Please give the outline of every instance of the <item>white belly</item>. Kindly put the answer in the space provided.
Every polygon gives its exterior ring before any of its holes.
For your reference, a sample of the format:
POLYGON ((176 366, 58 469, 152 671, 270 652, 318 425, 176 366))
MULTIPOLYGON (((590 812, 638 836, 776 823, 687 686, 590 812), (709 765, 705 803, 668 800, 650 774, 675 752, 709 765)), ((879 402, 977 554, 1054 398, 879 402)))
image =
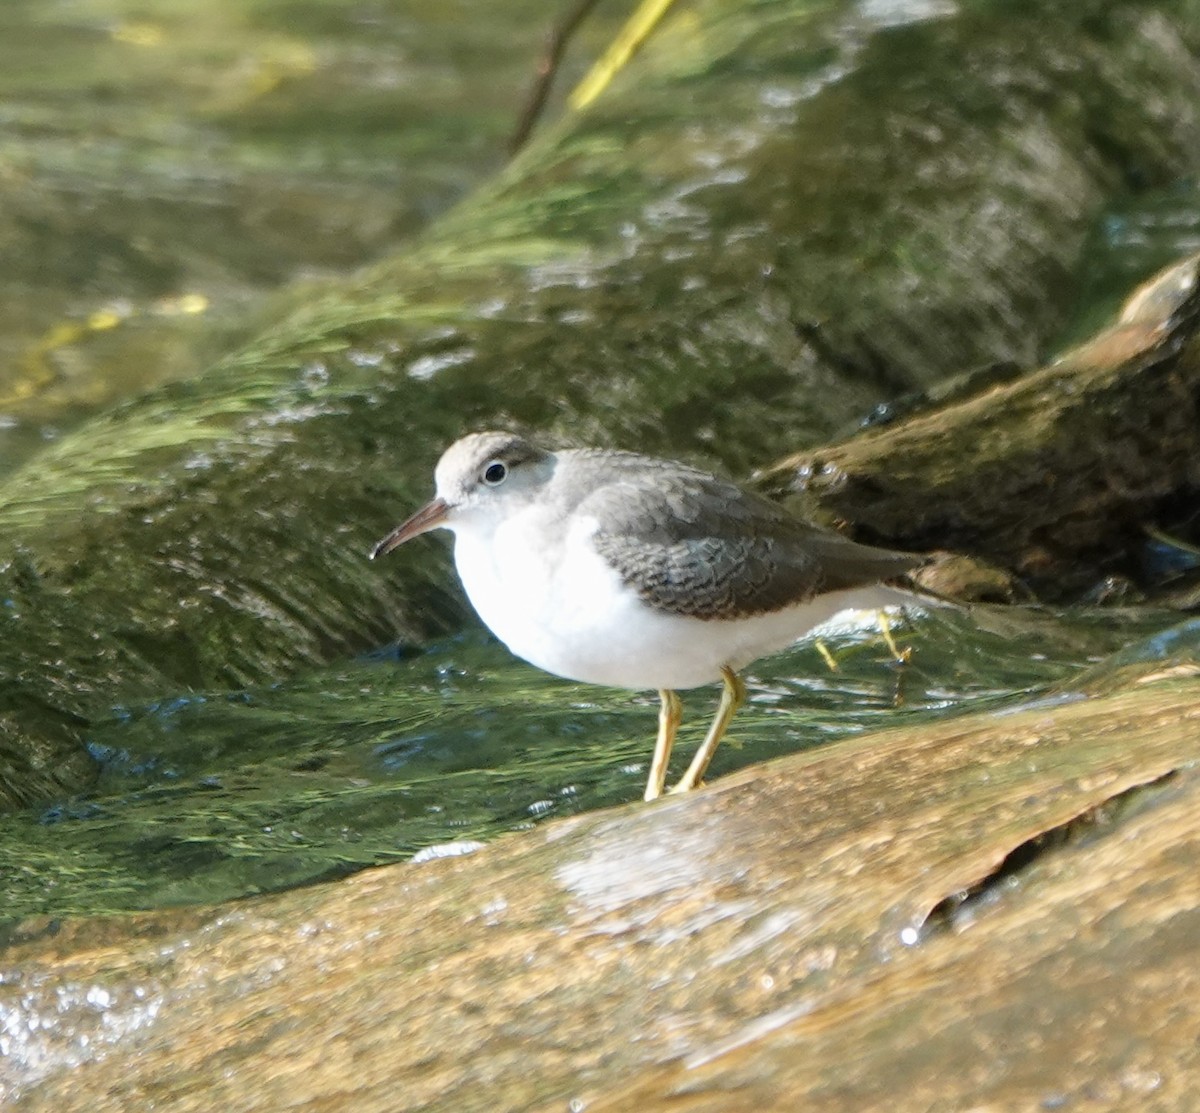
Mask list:
POLYGON ((558 546, 530 546, 530 536, 545 536, 530 511, 507 518, 489 537, 468 530, 455 533, 455 561, 464 588, 483 621, 514 654, 553 674, 586 682, 633 689, 656 688, 687 689, 720 680, 723 665, 738 670, 758 658, 787 646, 840 611, 852 607, 877 607, 895 604, 901 594, 883 587, 859 589, 828 595, 786 610, 737 620, 702 620, 649 609, 591 547, 595 522, 579 518, 558 546))

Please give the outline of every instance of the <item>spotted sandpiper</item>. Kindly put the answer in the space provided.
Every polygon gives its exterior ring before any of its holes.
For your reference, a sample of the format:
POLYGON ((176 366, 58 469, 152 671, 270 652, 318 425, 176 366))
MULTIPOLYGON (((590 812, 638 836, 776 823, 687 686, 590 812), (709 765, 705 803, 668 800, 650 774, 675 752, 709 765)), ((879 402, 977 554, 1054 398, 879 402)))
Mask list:
POLYGON ((485 623, 513 653, 550 673, 585 682, 633 689, 658 688, 661 700, 658 733, 644 799, 660 797, 682 710, 676 691, 723 680, 722 698, 707 735, 673 793, 698 786, 726 729, 747 694, 737 670, 793 642, 843 609, 884 607, 904 600, 904 594, 881 583, 914 568, 922 558, 861 545, 790 514, 780 506, 715 475, 677 462, 606 449, 545 450, 508 431, 468 434, 449 447, 436 465, 436 497, 381 541, 370 555, 376 558, 430 529, 447 528, 455 534, 455 564, 469 599, 485 623))

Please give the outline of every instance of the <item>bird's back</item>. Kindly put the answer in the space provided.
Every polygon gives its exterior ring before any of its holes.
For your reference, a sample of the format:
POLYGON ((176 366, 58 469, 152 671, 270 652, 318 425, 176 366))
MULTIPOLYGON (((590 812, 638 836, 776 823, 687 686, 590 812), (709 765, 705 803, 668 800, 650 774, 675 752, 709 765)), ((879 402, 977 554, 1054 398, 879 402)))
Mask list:
MULTIPOLYGON (((806 602, 818 594, 855 588, 900 576, 922 562, 918 556, 862 545, 793 515, 779 505, 708 472, 669 461, 616 452, 604 452, 603 483, 563 492, 579 511, 600 523, 593 537, 594 547, 646 604, 666 612, 704 619, 746 617, 806 602)), ((601 449, 559 453, 561 464, 595 460, 601 449)), ((597 469, 589 467, 579 471, 594 475, 597 469)))

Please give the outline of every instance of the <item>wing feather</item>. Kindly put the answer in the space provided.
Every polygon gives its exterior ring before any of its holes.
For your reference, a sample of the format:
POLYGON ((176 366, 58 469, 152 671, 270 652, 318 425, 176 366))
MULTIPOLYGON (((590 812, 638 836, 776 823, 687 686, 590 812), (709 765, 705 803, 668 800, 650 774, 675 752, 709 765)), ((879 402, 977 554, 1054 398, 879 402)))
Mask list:
POLYGON ((604 523, 592 538, 595 548, 650 607, 670 613, 708 619, 749 616, 807 601, 819 593, 867 585, 898 576, 921 563, 921 557, 862 545, 792 515, 780 506, 713 475, 676 464, 639 457, 614 456, 613 481, 583 497, 577 508, 604 523))

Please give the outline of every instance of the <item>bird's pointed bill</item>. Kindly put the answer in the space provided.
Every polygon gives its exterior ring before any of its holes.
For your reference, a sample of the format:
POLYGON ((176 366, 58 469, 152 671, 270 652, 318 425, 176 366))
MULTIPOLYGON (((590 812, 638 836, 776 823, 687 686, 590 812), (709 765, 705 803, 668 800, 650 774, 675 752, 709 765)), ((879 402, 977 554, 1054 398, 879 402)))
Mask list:
POLYGON ((389 552, 413 538, 443 525, 449 512, 449 506, 442 498, 435 498, 385 537, 375 546, 370 555, 370 559, 375 559, 389 552))

